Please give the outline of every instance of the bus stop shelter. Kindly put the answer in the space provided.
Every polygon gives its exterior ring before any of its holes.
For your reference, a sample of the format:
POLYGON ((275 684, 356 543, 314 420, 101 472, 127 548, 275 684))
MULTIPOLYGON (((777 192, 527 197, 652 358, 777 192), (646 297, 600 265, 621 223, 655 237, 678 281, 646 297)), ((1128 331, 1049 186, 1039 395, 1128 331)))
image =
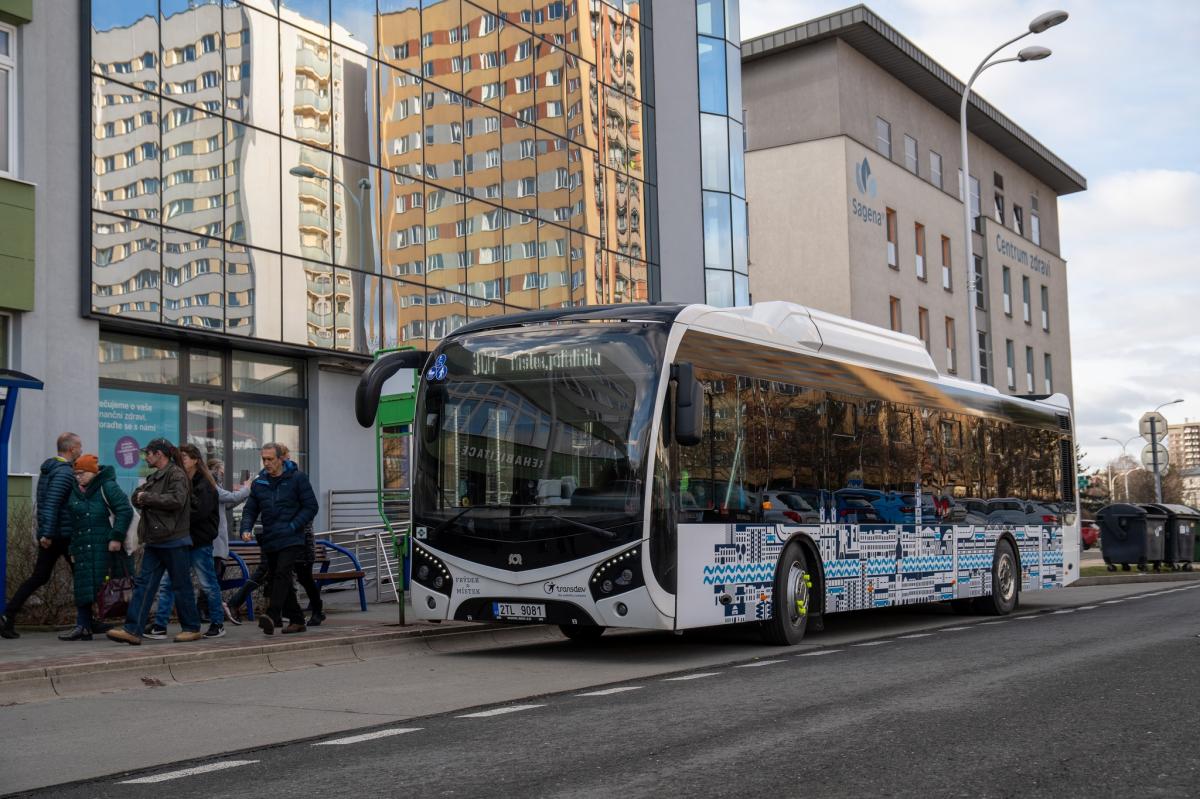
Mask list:
POLYGON ((7 594, 8 495, 9 456, 11 435, 16 409, 17 402, 21 389, 43 390, 43 382, 29 375, 11 369, 0 369, 0 388, 3 392, 0 402, 0 514, 0 586, 0 614, 6 610, 7 594))

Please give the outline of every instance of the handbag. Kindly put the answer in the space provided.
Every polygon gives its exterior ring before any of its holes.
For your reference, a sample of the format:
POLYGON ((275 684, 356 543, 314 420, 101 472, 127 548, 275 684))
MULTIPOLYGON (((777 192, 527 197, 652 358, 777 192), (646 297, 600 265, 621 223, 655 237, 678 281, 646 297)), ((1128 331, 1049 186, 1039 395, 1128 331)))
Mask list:
POLYGON ((127 562, 119 553, 114 553, 110 558, 109 573, 96 596, 97 617, 101 619, 118 618, 124 618, 127 614, 132 597, 134 584, 134 578, 129 574, 127 562), (121 576, 114 575, 113 561, 119 561, 121 576))
MULTIPOLYGON (((123 543, 124 552, 131 557, 139 546, 139 539, 138 532, 140 521, 140 514, 136 508, 134 508, 130 524, 125 532, 123 543)), ((101 496, 114 520, 117 515, 109 503, 107 498, 102 489, 101 496)))

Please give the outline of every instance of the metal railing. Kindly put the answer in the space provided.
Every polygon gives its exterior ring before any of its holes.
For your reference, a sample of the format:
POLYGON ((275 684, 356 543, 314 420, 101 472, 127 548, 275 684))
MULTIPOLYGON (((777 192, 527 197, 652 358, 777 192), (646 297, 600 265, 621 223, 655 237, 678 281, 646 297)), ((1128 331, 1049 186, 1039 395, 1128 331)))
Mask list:
MULTIPOLYGON (((400 565, 395 556, 391 534, 384 524, 377 524, 315 532, 315 538, 328 540, 352 552, 364 574, 364 581, 367 588, 374 588, 374 602, 396 601, 398 597, 400 565)), ((354 571, 354 563, 342 553, 326 548, 330 563, 328 571, 333 572, 354 571)), ((349 589, 354 587, 349 583, 336 586, 349 589)))
MULTIPOLYGON (((326 526, 330 531, 365 526, 378 525, 382 523, 379 512, 381 499, 379 489, 345 489, 328 491, 325 506, 327 516, 326 526)), ((395 531, 409 522, 409 495, 407 490, 384 489, 382 499, 384 513, 395 531)))

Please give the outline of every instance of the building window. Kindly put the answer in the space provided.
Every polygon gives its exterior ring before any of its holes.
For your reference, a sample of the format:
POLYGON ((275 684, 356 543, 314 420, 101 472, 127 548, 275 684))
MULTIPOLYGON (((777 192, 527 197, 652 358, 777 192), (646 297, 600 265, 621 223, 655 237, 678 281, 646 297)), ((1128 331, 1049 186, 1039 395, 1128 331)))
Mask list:
POLYGON ((1010 391, 1015 391, 1016 387, 1015 366, 1015 346, 1013 340, 1006 338, 1006 352, 1007 384, 1010 391))
POLYGON ((994 194, 994 215, 996 220, 1001 226, 1005 225, 1005 211, 1004 198, 1002 193, 997 190, 994 194))
POLYGON ((1049 309, 1048 286, 1041 286, 1040 290, 1041 308, 1041 324, 1044 331, 1049 332, 1049 309))
POLYGON ((1052 365, 1051 355, 1047 352, 1044 356, 1044 392, 1047 394, 1053 394, 1052 365))
POLYGON ((892 331, 902 332, 902 321, 901 304, 899 299, 895 297, 889 297, 890 326, 892 331))
POLYGON ((956 331, 955 322, 952 317, 946 317, 944 322, 946 346, 946 369, 949 374, 957 374, 956 346, 956 331))
POLYGON ((945 290, 952 291, 952 275, 951 268, 952 264, 951 253, 951 242, 950 238, 946 236, 941 236, 942 275, 942 285, 945 290))
POLYGON ((930 171, 930 182, 939 189, 943 189, 942 164, 942 157, 936 152, 930 151, 929 155, 930 171))
POLYGON ((979 181, 976 177, 970 176, 969 180, 971 211, 974 229, 978 232, 982 232, 981 211, 981 193, 979 181))
POLYGON ((919 279, 925 281, 927 277, 925 262, 926 243, 925 242, 925 227, 919 223, 915 223, 914 228, 916 274, 919 279))
POLYGON ((1023 319, 1026 324, 1031 324, 1031 284, 1028 277, 1022 276, 1022 283, 1023 305, 1023 319))
POLYGON ((1026 367, 1026 393, 1032 393, 1034 389, 1034 352, 1032 347, 1026 347, 1025 355, 1026 367))
POLYGON ((1020 237, 1025 235, 1024 215, 1022 207, 1014 204, 1012 208, 1012 219, 1013 229, 1020 237))
POLYGON ((1041 245, 1040 226, 1040 220, 1038 212, 1038 199, 1035 195, 1030 197, 1030 233, 1033 243, 1039 246, 1041 245))
POLYGON ((893 209, 886 208, 887 255, 887 262, 890 267, 894 268, 898 268, 897 244, 897 225, 896 214, 893 209))
POLYGON ((891 159, 891 128, 890 123, 880 117, 876 117, 876 148, 878 152, 886 158, 891 159))
POLYGON ((923 307, 918 307, 918 334, 927 351, 931 353, 931 347, 929 323, 929 310, 923 307))
POLYGON ((905 168, 914 174, 919 174, 918 147, 917 140, 906 134, 904 137, 905 161, 905 168))
POLYGON ((988 333, 985 331, 978 331, 978 351, 979 379, 982 384, 990 384, 988 333))
POLYGON ((8 25, 0 24, 0 175, 16 175, 16 145, 17 131, 16 114, 17 108, 16 97, 18 82, 16 59, 16 29, 8 25))
POLYGON ((1003 309, 1006 316, 1012 317, 1012 300, 1011 269, 1006 266, 1002 268, 1003 296, 1003 309))
POLYGON ((976 308, 982 310, 986 310, 985 280, 983 258, 978 255, 974 255, 974 280, 975 300, 976 308))

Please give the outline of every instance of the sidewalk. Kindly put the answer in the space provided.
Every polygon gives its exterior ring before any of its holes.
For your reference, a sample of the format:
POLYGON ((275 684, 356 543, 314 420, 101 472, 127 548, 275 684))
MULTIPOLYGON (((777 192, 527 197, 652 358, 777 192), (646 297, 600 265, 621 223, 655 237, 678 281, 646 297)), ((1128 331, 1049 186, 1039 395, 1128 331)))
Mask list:
MULTIPOLYGON (((433 623, 413 621, 411 605, 407 608, 408 625, 400 627, 396 603, 369 604, 366 613, 359 610, 357 593, 348 591, 325 594, 327 621, 300 634, 266 636, 255 622, 245 621, 240 627, 227 622, 225 637, 175 644, 170 637, 163 641, 144 639, 140 646, 121 645, 99 634, 90 642, 64 642, 57 639, 58 631, 21 630, 19 640, 0 640, 0 706, 109 691, 280 671, 365 659, 418 637, 485 629, 493 626, 456 622, 433 623)), ((171 623, 170 636, 180 631, 176 622, 171 623)))

